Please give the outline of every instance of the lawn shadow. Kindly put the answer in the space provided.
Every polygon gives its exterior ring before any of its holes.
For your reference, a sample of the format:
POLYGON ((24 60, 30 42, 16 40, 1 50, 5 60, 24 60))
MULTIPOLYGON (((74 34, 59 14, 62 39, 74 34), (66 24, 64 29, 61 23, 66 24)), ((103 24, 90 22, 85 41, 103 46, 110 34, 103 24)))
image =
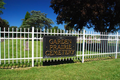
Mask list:
POLYGON ((50 61, 45 61, 43 62, 43 66, 44 66, 57 65, 64 64, 73 63, 75 62, 71 59, 66 59, 62 60, 50 60, 52 61, 48 60, 50 61))

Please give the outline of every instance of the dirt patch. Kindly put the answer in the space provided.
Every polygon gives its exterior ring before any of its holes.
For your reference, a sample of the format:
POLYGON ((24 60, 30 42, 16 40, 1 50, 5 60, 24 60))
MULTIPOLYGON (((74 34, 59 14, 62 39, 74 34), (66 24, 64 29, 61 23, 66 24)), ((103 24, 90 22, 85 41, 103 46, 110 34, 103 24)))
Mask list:
POLYGON ((25 68, 12 68, 10 69, 21 70, 28 70, 33 67, 27 67, 25 68))
POLYGON ((114 57, 107 57, 103 58, 97 58, 91 59, 93 58, 89 59, 85 59, 85 62, 94 61, 104 60, 108 61, 114 59, 114 57))

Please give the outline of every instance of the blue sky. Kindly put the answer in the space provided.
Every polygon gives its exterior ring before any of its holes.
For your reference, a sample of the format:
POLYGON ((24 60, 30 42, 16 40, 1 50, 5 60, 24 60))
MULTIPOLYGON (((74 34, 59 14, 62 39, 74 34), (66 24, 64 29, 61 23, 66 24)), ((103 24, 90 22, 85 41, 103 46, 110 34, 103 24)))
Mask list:
MULTIPOLYGON (((1 15, 0 16, 1 18, 7 20, 9 22, 10 26, 15 26, 20 27, 22 23, 22 20, 20 19, 24 19, 25 15, 27 11, 29 12, 33 10, 37 11, 41 11, 43 14, 43 12, 47 14, 47 18, 53 19, 51 20, 55 23, 51 26, 55 27, 53 26, 57 26, 61 29, 64 29, 64 25, 66 24, 61 24, 57 25, 56 19, 57 15, 55 14, 53 9, 49 7, 50 5, 50 1, 52 0, 4 0, 5 4, 6 3, 4 7, 7 8, 3 10, 3 14, 1 15)), ((84 28, 88 31, 93 31, 93 29, 90 29, 84 28)))

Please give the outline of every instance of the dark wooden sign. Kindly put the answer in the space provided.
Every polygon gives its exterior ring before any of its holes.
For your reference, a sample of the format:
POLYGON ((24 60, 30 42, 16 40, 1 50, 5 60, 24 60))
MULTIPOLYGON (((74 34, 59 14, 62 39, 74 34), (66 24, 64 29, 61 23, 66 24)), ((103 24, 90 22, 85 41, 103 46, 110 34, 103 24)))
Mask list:
POLYGON ((77 37, 75 36, 44 36, 43 39, 43 58, 58 57, 72 56, 76 56, 76 43, 77 37))

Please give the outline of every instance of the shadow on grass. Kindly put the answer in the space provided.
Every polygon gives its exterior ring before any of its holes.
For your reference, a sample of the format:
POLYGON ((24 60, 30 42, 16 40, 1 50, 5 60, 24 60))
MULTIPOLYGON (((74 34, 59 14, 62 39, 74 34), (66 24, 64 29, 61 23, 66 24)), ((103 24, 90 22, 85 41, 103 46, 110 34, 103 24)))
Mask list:
POLYGON ((12 63, 14 64, 11 63, 9 64, 2 64, 0 65, 0 69, 10 69, 21 68, 32 67, 31 64, 32 63, 12 63))
POLYGON ((48 60, 50 61, 45 61, 43 62, 43 66, 44 66, 57 65, 62 64, 73 63, 75 62, 71 59, 66 59, 68 60, 64 59, 66 60, 50 60, 52 61, 48 60))
MULTIPOLYGON (((42 63, 35 61, 34 62, 34 67, 45 66, 58 65, 62 64, 66 64, 73 63, 82 62, 80 58, 76 59, 78 58, 73 59, 69 58, 66 59, 62 60, 64 59, 59 60, 61 59, 57 60, 47 60, 40 62, 42 63)), ((32 67, 32 62, 31 60, 28 64, 28 62, 24 63, 25 62, 19 63, 21 62, 17 63, 13 63, 7 64, 2 63, 0 66, 0 69, 9 69, 22 68, 32 67)), ((88 58, 87 60, 87 58, 83 61, 86 62, 95 61, 104 60, 115 59, 115 57, 114 56, 100 57, 95 57, 95 56, 92 58, 88 58)), ((120 55, 118 55, 117 58, 120 58, 120 55)))
MULTIPOLYGON (((58 60, 47 60, 40 62, 42 63, 34 61, 34 67, 43 66, 47 66, 56 65, 65 64, 72 63, 81 62, 79 58, 78 57, 78 61, 77 59, 73 60, 70 58, 69 60, 68 58, 66 59, 62 60, 64 59, 58 60)), ((30 63, 25 62, 27 63, 22 62, 24 63, 17 63, 11 64, 13 63, 9 64, 4 64, 0 65, 0 69, 9 69, 22 68, 32 67, 32 63, 30 60, 30 63)))

